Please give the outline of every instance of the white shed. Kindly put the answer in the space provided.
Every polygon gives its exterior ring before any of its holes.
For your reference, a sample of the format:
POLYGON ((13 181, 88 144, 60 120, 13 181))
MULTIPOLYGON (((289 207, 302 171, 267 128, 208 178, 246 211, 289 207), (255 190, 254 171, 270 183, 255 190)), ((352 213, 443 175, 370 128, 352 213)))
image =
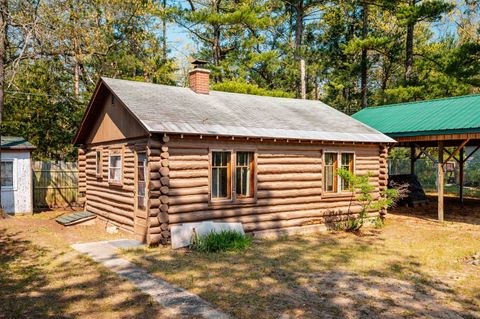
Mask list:
POLYGON ((1 206, 6 213, 11 214, 31 214, 33 211, 33 195, 32 166, 31 154, 35 147, 24 139, 20 137, 1 136, 1 173, 0 177, 1 187, 1 206))

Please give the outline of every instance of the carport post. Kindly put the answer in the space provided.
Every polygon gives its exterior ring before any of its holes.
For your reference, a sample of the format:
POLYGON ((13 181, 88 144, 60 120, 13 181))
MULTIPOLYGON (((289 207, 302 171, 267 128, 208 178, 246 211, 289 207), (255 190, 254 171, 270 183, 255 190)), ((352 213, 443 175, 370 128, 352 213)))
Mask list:
POLYGON ((460 188, 459 191, 459 195, 462 205, 464 201, 463 199, 463 195, 464 177, 464 147, 462 147, 459 154, 459 162, 460 166, 459 171, 459 184, 460 188))
POLYGON ((416 154, 416 147, 413 145, 411 145, 410 148, 411 149, 410 154, 410 161, 411 163, 410 174, 413 175, 415 174, 415 170, 416 154))
POLYGON ((438 220, 441 222, 445 221, 444 220, 444 173, 443 158, 444 148, 443 141, 439 141, 438 144, 438 150, 437 173, 437 182, 438 204, 438 220))

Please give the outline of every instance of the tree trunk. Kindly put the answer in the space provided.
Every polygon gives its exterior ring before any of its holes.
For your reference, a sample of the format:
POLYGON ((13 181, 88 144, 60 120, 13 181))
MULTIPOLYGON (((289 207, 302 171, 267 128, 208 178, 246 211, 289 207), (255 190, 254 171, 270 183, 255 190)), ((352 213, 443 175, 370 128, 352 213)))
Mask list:
MULTIPOLYGON (((415 23, 413 20, 409 20, 407 23, 406 45, 405 66, 405 73, 404 77, 405 85, 408 85, 411 81, 412 76, 413 72, 413 65, 414 61, 413 56, 413 51, 414 31, 415 23)), ((410 5, 411 6, 415 6, 415 0, 411 0, 410 5)))
MULTIPOLYGON (((368 82, 368 61, 367 48, 363 47, 361 54, 361 107, 364 108, 368 106, 368 90, 367 86, 368 82)), ((368 25, 369 5, 364 1, 363 8, 363 20, 362 39, 365 40, 368 36, 368 25)))
POLYGON ((165 62, 167 58, 167 20, 165 15, 166 13, 166 0, 163 0, 162 7, 164 11, 164 13, 162 19, 162 57, 165 62))
MULTIPOLYGON (((8 9, 8 0, 0 0, 0 140, 3 133, 3 122, 4 100, 5 76, 6 47, 7 25, 8 9)), ((3 208, 1 194, 1 182, 0 184, 0 213, 3 214, 3 208)), ((0 145, 0 162, 1 164, 2 151, 0 145)), ((0 171, 0 181, 1 179, 1 169, 0 171)))
POLYGON ((74 65, 74 94, 75 98, 78 98, 80 89, 80 66, 77 58, 75 58, 74 65))
POLYGON ((304 1, 300 0, 295 7, 296 13, 296 18, 295 25, 296 29, 295 34, 295 57, 299 62, 300 73, 299 86, 298 91, 299 89, 299 95, 301 99, 306 99, 306 90, 305 67, 305 61, 303 57, 302 58, 301 48, 303 41, 303 31, 304 7, 304 1))
POLYGON ((305 64, 305 60, 302 58, 300 58, 300 95, 301 99, 306 99, 306 77, 305 64))
MULTIPOLYGON (((221 50, 220 43, 221 31, 220 26, 216 25, 215 27, 214 25, 213 40, 212 53, 213 63, 216 67, 220 66, 221 56, 221 50)), ((217 74, 214 78, 214 81, 218 83, 219 82, 221 82, 221 76, 217 74)))

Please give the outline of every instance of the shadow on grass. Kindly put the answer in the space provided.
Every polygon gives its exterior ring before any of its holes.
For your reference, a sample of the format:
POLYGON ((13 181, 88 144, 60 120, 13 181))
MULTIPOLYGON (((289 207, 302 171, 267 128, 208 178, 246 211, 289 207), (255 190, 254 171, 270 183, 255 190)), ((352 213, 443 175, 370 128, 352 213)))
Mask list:
MULTIPOLYGON (((444 213, 445 221, 450 222, 454 222, 465 223, 475 225, 480 225, 480 199, 465 199, 463 205, 458 198, 446 197, 444 199, 444 213)), ((413 217, 429 221, 437 221, 438 216, 437 207, 437 198, 433 196, 428 196, 429 203, 426 205, 415 207, 397 207, 388 213, 396 215, 413 217)))
POLYGON ((56 251, 39 246, 24 238, 27 233, 17 232, 13 233, 0 228, 0 318, 40 318, 53 317, 58 318, 83 317, 98 318, 108 316, 118 318, 143 318, 156 317, 158 309, 148 297, 135 290, 125 287, 124 283, 109 271, 98 266, 85 258, 79 257, 76 253, 69 251, 56 251))
POLYGON ((454 294, 449 287, 420 271, 419 265, 413 257, 396 256, 396 260, 385 264, 382 268, 351 271, 349 266, 366 253, 373 252, 377 255, 392 255, 392 252, 382 250, 381 238, 369 237, 357 238, 349 245, 340 242, 336 237, 325 237, 310 239, 299 237, 284 238, 279 240, 263 240, 256 243, 253 248, 243 253, 229 253, 207 254, 171 251, 167 248, 162 248, 158 251, 148 250, 146 254, 144 250, 129 251, 135 262, 148 269, 154 274, 199 294, 203 298, 213 303, 222 310, 240 318, 393 318, 408 316, 438 318, 475 318, 464 310, 474 306, 457 298, 455 306, 446 301, 454 294))

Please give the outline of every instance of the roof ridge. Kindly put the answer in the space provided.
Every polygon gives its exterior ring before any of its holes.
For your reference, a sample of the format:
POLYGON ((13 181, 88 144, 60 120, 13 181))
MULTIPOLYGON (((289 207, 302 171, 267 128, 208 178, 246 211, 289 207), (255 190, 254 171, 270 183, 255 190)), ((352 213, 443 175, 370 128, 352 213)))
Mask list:
MULTIPOLYGON (((321 100, 311 99, 302 99, 291 97, 276 96, 264 95, 252 94, 239 92, 235 92, 215 90, 209 90, 212 92, 223 94, 227 94, 247 96, 266 98, 279 99, 297 100, 304 101, 308 103, 320 103, 329 106, 321 100)), ((186 90, 193 92, 189 87, 174 85, 165 84, 159 83, 147 82, 138 80, 134 80, 115 78, 106 77, 102 76, 101 79, 106 80, 120 81, 136 83, 143 84, 151 86, 159 86, 179 89, 186 90)))
POLYGON ((380 108, 385 108, 402 105, 404 106, 428 102, 443 100, 452 100, 466 98, 478 96, 480 96, 480 93, 474 93, 472 94, 471 94, 456 96, 438 98, 422 100, 418 101, 403 102, 373 106, 368 107, 361 110, 359 112, 367 109, 380 108))

